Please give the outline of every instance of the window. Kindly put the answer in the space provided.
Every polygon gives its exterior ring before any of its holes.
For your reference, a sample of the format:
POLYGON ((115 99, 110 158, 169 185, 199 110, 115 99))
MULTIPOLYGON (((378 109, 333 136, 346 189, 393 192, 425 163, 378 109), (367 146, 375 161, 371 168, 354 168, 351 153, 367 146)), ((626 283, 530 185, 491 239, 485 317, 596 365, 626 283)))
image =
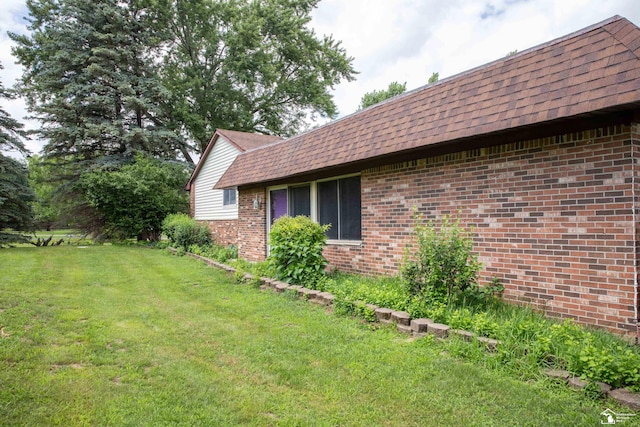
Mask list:
POLYGON ((270 192, 270 218, 271 224, 280 217, 285 215, 294 216, 303 215, 311 217, 311 184, 296 186, 287 188, 272 190, 270 192))
POLYGON ((311 217, 311 187, 308 183, 307 185, 292 187, 289 188, 289 208, 290 216, 295 216, 302 215, 311 217))
POLYGON ((303 215, 308 216, 321 224, 331 224, 331 228, 327 232, 327 238, 335 240, 361 240, 361 199, 360 176, 353 176, 344 178, 315 182, 308 184, 269 189, 269 222, 270 226, 278 218, 285 215, 294 216, 303 215))
POLYGON ((223 205, 225 206, 232 205, 236 205, 237 203, 237 193, 236 189, 224 189, 223 192, 223 205))
POLYGON ((360 177, 356 176, 329 181, 317 182, 318 210, 318 220, 320 224, 332 224, 327 233, 328 238, 342 240, 361 240, 361 208, 360 177))

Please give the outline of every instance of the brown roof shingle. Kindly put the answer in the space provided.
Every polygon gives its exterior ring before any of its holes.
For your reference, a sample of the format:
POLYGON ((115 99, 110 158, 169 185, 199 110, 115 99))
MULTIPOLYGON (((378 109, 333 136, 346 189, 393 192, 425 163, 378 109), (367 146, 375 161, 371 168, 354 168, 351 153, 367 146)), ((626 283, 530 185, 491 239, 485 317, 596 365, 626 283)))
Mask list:
POLYGON ((216 188, 246 185, 272 181, 410 150, 579 115, 623 105, 640 102, 640 29, 623 17, 615 16, 607 20, 569 35, 399 96, 321 127, 276 143, 242 153, 220 179, 216 188))
POLYGON ((244 132, 221 129, 217 129, 209 145, 213 142, 216 134, 223 136, 228 141, 240 149, 240 151, 245 151, 257 148, 276 141, 282 140, 282 138, 278 136, 244 132))
POLYGON ((194 170, 185 188, 189 192, 193 182, 197 176, 214 146, 220 136, 224 137, 227 141, 236 147, 241 152, 254 149, 273 142, 281 140, 282 138, 278 136, 259 134, 221 129, 217 129, 211 139, 194 170))

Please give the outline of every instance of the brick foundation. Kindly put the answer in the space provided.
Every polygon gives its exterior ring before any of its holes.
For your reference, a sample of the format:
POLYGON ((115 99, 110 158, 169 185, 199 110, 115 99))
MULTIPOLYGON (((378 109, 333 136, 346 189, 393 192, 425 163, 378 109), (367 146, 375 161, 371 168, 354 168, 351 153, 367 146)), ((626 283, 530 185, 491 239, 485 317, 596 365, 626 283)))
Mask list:
POLYGON ((207 224, 211 232, 212 237, 215 243, 223 246, 227 246, 233 244, 237 244, 238 236, 238 220, 200 220, 197 222, 207 224))

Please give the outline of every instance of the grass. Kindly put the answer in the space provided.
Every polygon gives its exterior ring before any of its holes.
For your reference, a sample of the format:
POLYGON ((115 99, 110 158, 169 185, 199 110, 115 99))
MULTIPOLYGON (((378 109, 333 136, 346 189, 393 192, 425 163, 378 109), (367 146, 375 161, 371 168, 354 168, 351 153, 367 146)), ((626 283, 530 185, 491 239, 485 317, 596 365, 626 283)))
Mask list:
POLYGON ((191 259, 172 256, 163 251, 121 246, 63 247, 0 249, 0 425, 81 425, 326 426, 523 425, 599 425, 599 413, 613 403, 597 401, 546 380, 522 382, 506 372, 467 363, 442 351, 448 347, 428 339, 410 340, 388 327, 376 328, 352 318, 336 316, 314 305, 233 283, 233 277, 191 259))
MULTIPOLYGON (((604 382, 615 388, 625 387, 640 393, 640 348, 622 338, 604 330, 578 325, 571 319, 560 320, 546 317, 530 308, 506 303, 494 295, 477 291, 467 294, 461 299, 446 305, 442 303, 427 303, 427 299, 412 295, 400 277, 371 277, 340 273, 336 273, 319 279, 315 284, 309 285, 318 290, 331 292, 335 297, 333 304, 335 312, 355 315, 368 320, 375 320, 375 314, 366 304, 373 304, 390 309, 409 312, 412 318, 426 317, 438 323, 448 324, 452 329, 464 329, 485 337, 501 340, 498 353, 489 355, 481 351, 483 365, 509 367, 518 378, 527 379, 536 377, 543 368, 562 369, 591 382, 604 382)), ((239 261, 234 263, 235 267, 260 275, 273 273, 265 270, 265 263, 251 264, 239 261)), ((462 355, 471 354, 475 363, 479 361, 474 349, 456 345, 455 354, 462 355)))

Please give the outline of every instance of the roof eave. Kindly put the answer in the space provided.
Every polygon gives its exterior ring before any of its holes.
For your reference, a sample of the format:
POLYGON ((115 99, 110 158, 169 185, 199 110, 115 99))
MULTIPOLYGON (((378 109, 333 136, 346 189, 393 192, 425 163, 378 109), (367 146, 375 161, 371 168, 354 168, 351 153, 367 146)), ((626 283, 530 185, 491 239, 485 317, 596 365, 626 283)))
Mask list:
POLYGON ((214 188, 219 189, 277 185, 296 182, 310 181, 357 172, 378 166, 460 151, 480 148, 495 145, 495 140, 499 138, 501 144, 557 135, 615 124, 627 124, 640 118, 640 103, 632 103, 622 106, 618 106, 588 113, 529 124, 517 127, 501 129, 494 131, 453 140, 442 141, 434 144, 394 152, 383 155, 361 159, 351 162, 338 164, 294 174, 275 177, 267 180, 230 182, 224 183, 225 172, 214 188))

